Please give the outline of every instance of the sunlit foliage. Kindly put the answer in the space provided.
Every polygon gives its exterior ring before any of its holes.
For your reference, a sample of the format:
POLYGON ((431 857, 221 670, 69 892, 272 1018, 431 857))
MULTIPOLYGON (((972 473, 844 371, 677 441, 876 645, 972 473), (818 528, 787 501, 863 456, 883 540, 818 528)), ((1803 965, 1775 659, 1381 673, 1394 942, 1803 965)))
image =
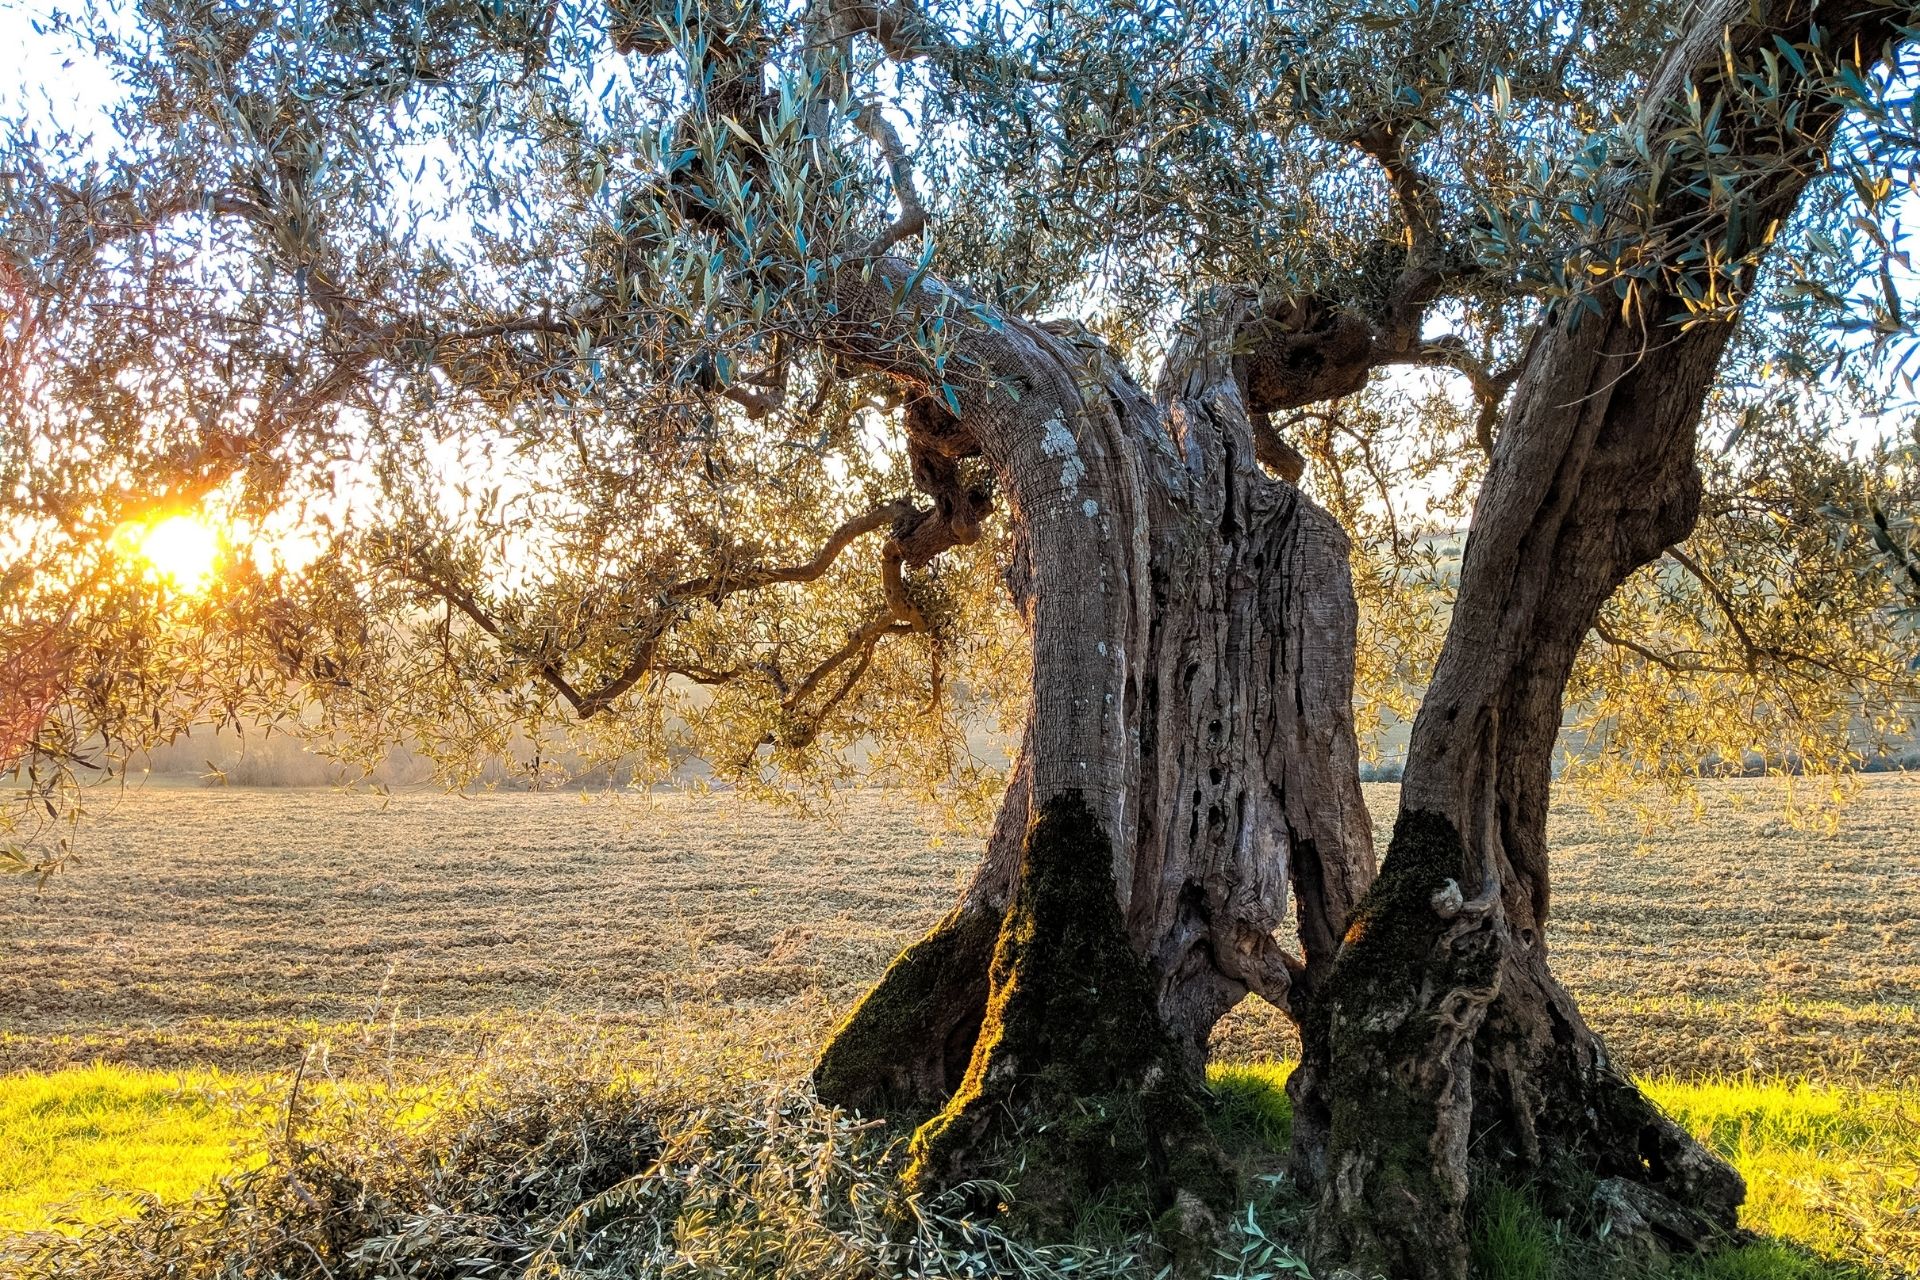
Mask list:
MULTIPOLYGON (((1148 376, 1188 298, 1220 282, 1371 315, 1390 311, 1411 243, 1440 281, 1400 363, 1426 367, 1277 424, 1309 460, 1305 483, 1355 534, 1363 711, 1384 733, 1412 713, 1444 619, 1458 542, 1495 414, 1542 310, 1605 278, 1631 309, 1646 240, 1686 230, 1632 225, 1594 251, 1595 195, 1646 142, 1630 109, 1682 15, 1679 4, 1412 3, 867 3, 862 0, 275 6, 161 2, 63 12, 41 34, 116 77, 111 118, 91 132, 23 116, 0 138, 0 548, 0 763, 22 768, 27 798, 58 818, 62 788, 194 723, 273 722, 363 764, 406 740, 459 780, 511 752, 538 778, 585 759, 647 781, 696 754, 731 781, 801 793, 870 773, 987 796, 1023 710, 1025 653, 1001 583, 1011 536, 997 517, 922 548, 927 504, 992 503, 993 479, 979 458, 935 466, 906 448, 903 395, 898 369, 946 391, 979 373, 950 362, 954 333, 1018 316, 1077 316, 1148 376), (223 544, 209 575, 160 572, 120 531, 200 520, 223 544), (885 323, 850 321, 843 301, 887 254, 913 265, 885 323)), ((1874 512, 1913 510, 1914 471, 1834 406, 1883 412, 1911 350, 1896 219, 1917 146, 1905 63, 1873 86, 1822 75, 1831 54, 1810 43, 1778 54, 1813 74, 1743 80, 1741 108, 1783 122, 1805 94, 1843 95, 1857 122, 1784 239, 1726 378, 1702 532, 1613 604, 1568 704, 1587 763, 1683 775, 1745 761, 1831 769, 1909 724, 1915 640, 1883 561, 1911 539, 1874 512)), ((1716 106, 1707 102, 1669 147, 1714 185, 1716 106)), ((1698 310, 1731 306, 1714 246, 1698 246, 1698 310)), ((15 861, 32 870, 58 859, 57 833, 22 826, 15 861)))

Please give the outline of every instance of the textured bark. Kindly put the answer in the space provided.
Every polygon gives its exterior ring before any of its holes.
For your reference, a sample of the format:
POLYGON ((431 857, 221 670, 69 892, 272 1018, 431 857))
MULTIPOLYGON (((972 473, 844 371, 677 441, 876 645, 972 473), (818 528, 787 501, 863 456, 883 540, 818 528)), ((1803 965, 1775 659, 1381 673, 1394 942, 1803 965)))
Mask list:
MULTIPOLYGON (((1021 1216, 1051 1225, 1072 1221, 1085 1206, 1102 1199, 1156 1217, 1161 1241, 1190 1266, 1201 1262, 1237 1192, 1231 1168, 1211 1139, 1197 1082, 1183 1069, 1180 1046, 1155 1011, 1150 968, 1130 945, 1119 913, 1111 871, 1112 840, 1078 792, 1066 791, 1039 805, 1023 848, 1015 897, 999 936, 990 973, 991 991, 976 1051, 960 1087, 948 1104, 915 1134, 906 1181, 909 1191, 937 1191, 986 1175, 1017 1179, 1021 1216)), ((999 1199, 990 1191, 982 1208, 999 1199)))
MULTIPOLYGON (((1319 1272, 1460 1280, 1467 1272, 1467 1200, 1476 1176, 1522 1178, 1565 1213, 1625 1203, 1675 1245, 1695 1245, 1733 1227, 1739 1178, 1666 1121, 1614 1067, 1546 966, 1548 775, 1567 674, 1599 607, 1629 574, 1688 533, 1698 510, 1695 427, 1731 328, 1728 317, 1670 328, 1681 284, 1667 277, 1632 315, 1568 305, 1534 343, 1506 414, 1472 526, 1451 631, 1414 731, 1395 840, 1373 889, 1351 729, 1352 606, 1342 534, 1324 514, 1256 464, 1257 415, 1346 389, 1377 353, 1341 313, 1257 309, 1237 293, 1206 300, 1152 399, 1084 332, 1017 321, 966 335, 964 360, 1020 394, 968 387, 956 416, 921 432, 942 459, 981 453, 995 469, 1017 536, 1009 583, 1033 641, 1034 697, 1017 787, 974 886, 953 914, 888 972, 827 1048, 818 1079, 830 1102, 940 1110, 919 1133, 915 1176, 922 1187, 1025 1167, 1079 1197, 1133 1185, 1191 1236, 1226 1206, 1192 1111, 1208 1029, 1250 990, 1300 1018, 1305 1059, 1293 1082, 1297 1174, 1319 1196, 1308 1243, 1319 1272), (1290 884, 1297 897, 1302 955, 1275 946, 1290 884), (1104 1167, 1083 1157, 1102 1144, 1131 1155, 1104 1167)), ((1731 114, 1720 139, 1750 164, 1735 202, 1708 206, 1697 189, 1675 178, 1651 219, 1755 260, 1808 181, 1840 107, 1813 97, 1791 137, 1731 114)), ((1711 99, 1727 58, 1807 35, 1810 7, 1798 1, 1765 12, 1714 0, 1650 82, 1646 125, 1657 138, 1690 80, 1711 99)), ((1889 15, 1856 3, 1819 11, 1827 49, 1879 48, 1889 15)), ((884 366, 884 334, 848 350, 884 366)), ((847 315, 884 314, 849 297, 847 315)), ((1608 234, 1637 215, 1622 206, 1608 234)))
MULTIPOLYGON (((1107 1148, 1157 1152, 1143 1162, 1107 1161, 1106 1179, 1144 1181, 1156 1210, 1178 1206, 1197 1179, 1210 1212, 1225 1208, 1210 1161, 1173 1158, 1196 1142, 1184 1098, 1198 1097, 1208 1031, 1251 990, 1286 1008, 1331 965, 1345 917, 1372 873, 1369 823, 1359 791, 1351 705, 1354 616, 1345 537, 1328 515, 1260 468, 1233 347, 1248 300, 1226 293, 1210 300, 1150 399, 1094 339, 1073 329, 1008 322, 980 363, 1023 381, 1020 399, 966 397, 946 441, 973 441, 998 471, 1017 539, 1009 583, 1033 641, 1032 714, 1015 780, 979 872, 952 914, 899 958, 832 1038, 815 1073, 822 1097, 839 1104, 917 1117, 942 1108, 922 1134, 921 1182, 1008 1171, 1010 1143, 1069 1095, 1046 1081, 1076 1079, 1083 1122, 1092 1098, 1138 1095, 1151 1075, 1154 1083, 1144 1146, 1127 1129, 1140 1115, 1113 1107, 1107 1148), (1141 1045, 1165 1046, 1136 1061, 1095 1037, 1046 1028, 1091 979, 1031 939, 1030 862, 1020 837, 1066 795, 1100 836, 1072 847, 1106 850, 1100 876, 1072 882, 1112 902, 1117 942, 1139 962, 1145 1005, 1133 1020, 1141 1045), (1288 955, 1273 936, 1285 923, 1294 889, 1302 953, 1288 955)), ((1069 1160, 1049 1159, 1047 1184, 1088 1186, 1069 1160)), ((1131 982, 1105 981, 1100 988, 1120 1003, 1131 982)))
MULTIPOLYGON (((1627 1197, 1670 1247, 1697 1247, 1732 1229, 1744 1189, 1738 1175, 1664 1119, 1617 1068, 1547 967, 1548 876, 1545 828, 1552 756, 1570 666, 1601 605, 1630 573, 1688 534, 1699 511, 1695 429, 1732 326, 1728 319, 1678 326, 1679 297, 1655 292, 1645 311, 1660 322, 1653 330, 1611 305, 1598 316, 1570 306, 1538 341, 1509 406, 1475 514, 1449 634, 1412 735, 1396 834, 1308 1026, 1307 1057, 1292 1086, 1306 1122, 1296 1129, 1296 1168, 1320 1194, 1309 1246, 1319 1272, 1458 1280, 1467 1274, 1466 1201, 1475 1176, 1524 1179, 1564 1213, 1605 1212, 1595 1186, 1627 1197)), ((1736 225, 1683 187, 1667 197, 1655 220, 1756 253, 1805 188, 1839 107, 1815 100, 1794 140, 1734 118, 1722 138, 1751 163, 1736 225)), ((1735 64, 1774 39, 1805 40, 1812 6, 1714 4, 1669 57, 1648 91, 1653 128, 1691 79, 1711 101, 1728 49, 1735 64)), ((1887 10, 1831 4, 1818 9, 1827 49, 1875 52, 1891 34, 1887 10)))

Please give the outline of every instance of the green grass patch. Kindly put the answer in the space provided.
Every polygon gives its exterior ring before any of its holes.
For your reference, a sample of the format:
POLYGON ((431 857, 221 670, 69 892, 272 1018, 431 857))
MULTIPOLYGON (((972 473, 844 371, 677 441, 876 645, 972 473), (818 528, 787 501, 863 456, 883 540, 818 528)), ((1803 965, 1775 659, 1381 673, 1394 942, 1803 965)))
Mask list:
POLYGON ((1688 1130, 1735 1165, 1747 1179, 1748 1195, 1742 1219, 1751 1229, 1860 1268, 1823 1271, 1731 1271, 1711 1273, 1714 1280, 1742 1280, 1746 1277, 1879 1274, 1920 1275, 1920 1083, 1900 1088, 1865 1088, 1736 1080, 1696 1082, 1654 1080, 1644 1085, 1653 1098, 1688 1130))
MULTIPOLYGON (((1688 1130, 1731 1162, 1748 1181, 1742 1224, 1768 1239, 1677 1270, 1674 1280, 1843 1280, 1920 1275, 1920 1088, 1858 1088, 1735 1079, 1689 1081, 1658 1079, 1642 1083, 1654 1100, 1688 1130)), ((1539 1213, 1522 1189, 1494 1188, 1480 1204, 1473 1265, 1475 1280, 1577 1280, 1593 1272, 1565 1230, 1539 1213)), ((1284 1146, 1292 1113, 1284 1089, 1290 1063, 1228 1063, 1210 1067, 1209 1081, 1221 1105, 1223 1131, 1284 1146)))
MULTIPOLYGON (((1744 1223, 1766 1239, 1674 1270, 1671 1280, 1880 1280, 1920 1276, 1920 1087, 1857 1088, 1734 1080, 1655 1080, 1645 1086, 1664 1109, 1741 1169, 1750 1188, 1744 1223)), ((222 1177, 261 1163, 285 1116, 285 1086, 206 1071, 175 1073, 98 1066, 0 1078, 0 1235, 104 1221, 131 1210, 143 1196, 181 1204, 222 1177)), ((526 1122, 557 1103, 502 1113, 485 1089, 456 1083, 402 1088, 310 1083, 299 1110, 319 1141, 378 1131, 385 1136, 348 1162, 367 1171, 414 1162, 437 1180, 473 1161, 492 1168, 494 1156, 480 1156, 494 1125, 528 1147, 526 1162, 573 1162, 580 1133, 605 1126, 526 1122), (450 1139, 457 1158, 433 1155, 450 1139)), ((1221 1135, 1234 1148, 1256 1153, 1248 1167, 1264 1190, 1245 1227, 1245 1274, 1292 1274, 1266 1257, 1284 1261, 1301 1206, 1288 1206, 1259 1151, 1284 1151, 1292 1113, 1284 1088, 1290 1063, 1231 1063, 1209 1070, 1221 1135)), ((1498 1188, 1481 1197, 1474 1249, 1475 1280, 1575 1280, 1594 1274, 1592 1257, 1567 1228, 1541 1215, 1523 1189, 1498 1188)), ((563 1090, 570 1072, 549 1066, 529 1073, 535 1087, 563 1090)), ((882 1180, 889 1162, 877 1155, 866 1177, 882 1180)), ((670 1134, 682 1123, 662 1116, 660 1130, 670 1134)), ((613 1090, 642 1088, 637 1079, 613 1090)))
POLYGON ((104 1065, 42 1073, 0 1076, 0 1235, 101 1220, 126 1212, 139 1195, 152 1195, 165 1200, 184 1199, 247 1162, 237 1147, 251 1130, 236 1080, 213 1071, 159 1072, 104 1065))
POLYGON ((1208 1083, 1219 1105, 1218 1124, 1230 1146, 1254 1141, 1276 1151, 1284 1151, 1290 1139, 1292 1108, 1284 1086, 1294 1064, 1286 1062, 1218 1063, 1208 1066, 1208 1083))

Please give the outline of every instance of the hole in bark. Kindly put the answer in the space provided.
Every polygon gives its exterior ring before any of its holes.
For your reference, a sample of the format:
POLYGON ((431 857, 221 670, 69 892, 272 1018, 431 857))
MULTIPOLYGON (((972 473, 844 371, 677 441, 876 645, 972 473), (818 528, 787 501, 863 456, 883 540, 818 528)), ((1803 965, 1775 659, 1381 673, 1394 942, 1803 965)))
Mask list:
POLYGON ((1521 931, 1521 939, 1524 945, 1530 948, 1535 945, 1536 937, 1535 933, 1532 929, 1528 928, 1521 931))
POLYGON ((1662 1152, 1660 1130, 1655 1126, 1650 1124, 1642 1126, 1639 1136, 1640 1153, 1648 1173, 1656 1180, 1666 1178, 1667 1171, 1662 1152))
POLYGON ((1221 770, 1217 767, 1213 767, 1209 769, 1209 779, 1211 783, 1216 786, 1221 783, 1223 775, 1221 770))

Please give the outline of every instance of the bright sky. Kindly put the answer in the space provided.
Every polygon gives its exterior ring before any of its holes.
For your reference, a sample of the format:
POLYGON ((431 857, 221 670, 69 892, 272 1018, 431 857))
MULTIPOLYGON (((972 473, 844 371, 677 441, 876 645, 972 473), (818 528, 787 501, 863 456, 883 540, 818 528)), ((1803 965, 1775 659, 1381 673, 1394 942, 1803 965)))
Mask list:
POLYGON ((43 3, 0 0, 0 49, 6 49, 16 69, 11 74, 0 71, 0 113, 18 115, 81 132, 105 127, 107 108, 118 92, 107 67, 89 54, 75 49, 71 43, 34 30, 34 21, 44 21, 52 6, 43 3))

